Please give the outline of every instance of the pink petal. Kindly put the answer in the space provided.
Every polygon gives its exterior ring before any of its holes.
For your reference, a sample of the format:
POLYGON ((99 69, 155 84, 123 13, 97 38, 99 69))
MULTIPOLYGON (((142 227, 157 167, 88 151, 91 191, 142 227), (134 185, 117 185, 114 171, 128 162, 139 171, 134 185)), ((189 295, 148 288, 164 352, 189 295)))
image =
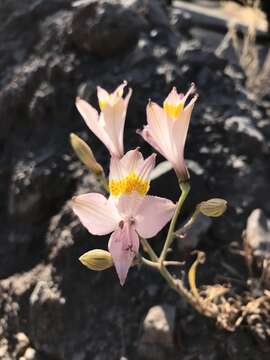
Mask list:
POLYGON ((156 235, 167 223, 172 217, 174 213, 176 205, 171 201, 165 198, 158 197, 146 195, 144 198, 139 207, 135 216, 135 225, 136 229, 140 236, 144 238, 150 238, 156 235))
POLYGON ((128 93, 124 99, 126 107, 128 106, 129 101, 132 94, 132 90, 130 87, 128 93))
POLYGON ((126 174, 121 163, 121 161, 118 157, 112 156, 110 162, 109 181, 113 181, 112 180, 118 181, 124 178, 126 174))
POLYGON ((115 157, 111 157, 110 167, 109 182, 109 186, 111 194, 116 198, 124 193, 131 193, 135 191, 140 192, 141 196, 145 194, 148 190, 149 186, 150 174, 155 164, 155 160, 156 154, 153 154, 144 161, 142 155, 137 148, 137 149, 127 152, 121 160, 115 157))
POLYGON ((101 105, 105 103, 108 103, 109 101, 110 96, 108 92, 104 89, 99 86, 97 86, 97 95, 100 106, 101 109, 102 107, 101 105))
POLYGON ((136 149, 128 151, 123 157, 121 160, 121 166, 126 176, 128 175, 132 172, 136 172, 137 168, 142 164, 143 164, 143 157, 139 150, 139 148, 136 148, 136 149))
POLYGON ((194 105, 197 99, 197 96, 194 96, 188 105, 184 109, 181 114, 179 119, 174 122, 172 143, 174 144, 175 154, 174 156, 176 160, 173 165, 179 175, 186 177, 187 173, 186 166, 184 160, 184 149, 188 131, 191 116, 194 105))
POLYGON ((104 127, 111 141, 114 145, 114 155, 120 158, 124 155, 123 140, 123 136, 125 120, 126 113, 126 109, 125 104, 123 99, 121 98, 116 104, 112 106, 110 105, 106 106, 102 109, 102 113, 104 122, 104 127))
POLYGON ((119 85, 116 89, 111 95, 112 102, 111 105, 115 104, 119 99, 123 97, 124 88, 127 86, 127 81, 123 81, 123 83, 119 85))
POLYGON ((139 178, 145 181, 149 181, 151 172, 155 166, 156 154, 153 154, 146 158, 142 164, 140 164, 136 170, 137 174, 139 178))
MULTIPOLYGON (((119 99, 123 98, 123 93, 125 86, 126 88, 127 82, 125 81, 123 81, 123 83, 119 85, 113 93, 109 94, 106 90, 99 86, 97 88, 97 93, 98 99, 101 104, 114 106, 119 100, 119 99)), ((128 103, 128 101, 131 95, 131 89, 129 89, 129 92, 125 99, 128 103)))
POLYGON ((181 114, 179 119, 174 123, 173 131, 175 142, 179 141, 178 142, 183 148, 185 143, 188 131, 191 115, 196 101, 198 97, 197 95, 193 97, 189 103, 184 109, 181 114))
POLYGON ((143 157, 141 153, 139 152, 138 148, 136 149, 128 151, 121 159, 120 159, 116 157, 112 157, 110 163, 110 169, 109 180, 121 180, 132 172, 136 172, 138 167, 144 163, 143 157))
POLYGON ((152 135, 151 132, 149 125, 145 125, 142 131, 139 131, 138 129, 137 133, 142 136, 145 141, 149 143, 152 147, 162 155, 165 157, 167 157, 166 156, 156 140, 152 135))
POLYGON ((196 92, 196 87, 194 83, 192 83, 189 89, 185 95, 184 95, 183 100, 185 103, 188 97, 196 92))
POLYGON ((86 194, 77 196, 72 199, 72 208, 75 213, 79 218, 83 225, 87 228, 89 232, 95 235, 104 235, 110 233, 116 229, 121 219, 117 210, 113 203, 107 200, 103 195, 96 193, 90 193, 86 194))
POLYGON ((118 228, 111 236, 108 245, 109 252, 111 253, 114 263, 121 285, 123 286, 125 282, 129 269, 132 263, 134 257, 137 252, 138 254, 139 246, 139 239, 134 227, 129 221, 122 223, 122 227, 118 227, 118 228))
POLYGON ((132 192, 131 194, 123 195, 118 198, 120 199, 114 200, 114 201, 121 218, 133 218, 137 213, 138 210, 143 200, 145 198, 136 192, 132 192))
POLYGON ((76 106, 81 115, 89 128, 104 144, 108 149, 111 154, 115 154, 115 150, 114 145, 108 136, 99 118, 98 113, 92 106, 85 101, 79 98, 76 98, 76 106))
POLYGON ((123 90, 127 83, 123 83, 123 84, 119 86, 111 96, 111 101, 110 99, 109 104, 102 109, 102 113, 104 122, 104 126, 108 135, 115 147, 114 151, 114 155, 120 158, 124 155, 123 138, 125 121, 129 100, 132 93, 131 88, 128 94, 125 99, 122 98, 123 90))
POLYGON ((170 162, 173 158, 173 152, 171 140, 172 136, 172 128, 175 121, 168 118, 164 110, 160 106, 152 102, 147 105, 147 115, 148 129, 150 133, 152 138, 154 141, 162 151, 162 153, 170 162))
POLYGON ((167 124, 167 118, 165 113, 163 109, 157 104, 153 102, 150 102, 147 106, 146 110, 147 116, 147 120, 149 128, 152 134, 152 135, 160 145, 165 141, 165 137, 169 136, 168 135, 167 124))
POLYGON ((181 94, 178 94, 176 87, 173 87, 171 91, 165 100, 164 103, 168 103, 176 106, 180 103, 178 102, 181 101, 183 97, 181 94))

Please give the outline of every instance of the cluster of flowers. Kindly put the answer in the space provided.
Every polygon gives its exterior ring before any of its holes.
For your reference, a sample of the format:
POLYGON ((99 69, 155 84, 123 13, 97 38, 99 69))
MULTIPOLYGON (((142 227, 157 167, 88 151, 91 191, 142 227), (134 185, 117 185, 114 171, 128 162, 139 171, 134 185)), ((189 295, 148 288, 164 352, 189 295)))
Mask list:
MULTIPOLYGON (((122 286, 125 282, 128 272, 134 258, 139 251, 140 238, 150 238, 154 236, 164 227, 174 214, 176 206, 173 202, 165 198, 147 195, 150 182, 150 174, 155 165, 155 153, 144 159, 138 148, 124 153, 123 139, 124 127, 128 104, 132 93, 131 88, 124 98, 125 81, 114 92, 110 94, 98 86, 97 91, 100 113, 84 100, 77 98, 76 103, 77 108, 91 131, 102 141, 109 151, 111 156, 108 188, 110 195, 108 199, 100 193, 90 193, 77 196, 73 198, 72 203, 73 210, 87 230, 94 235, 104 235, 112 233, 108 243, 108 248, 122 286)), ((140 134, 150 145, 170 162, 175 170, 180 183, 187 182, 189 177, 184 160, 184 148, 191 115, 197 96, 195 92, 195 87, 193 83, 186 94, 179 94, 174 87, 164 102, 162 107, 153 102, 149 102, 146 109, 147 117, 147 124, 140 134), (186 102, 190 96, 190 101, 186 102)))

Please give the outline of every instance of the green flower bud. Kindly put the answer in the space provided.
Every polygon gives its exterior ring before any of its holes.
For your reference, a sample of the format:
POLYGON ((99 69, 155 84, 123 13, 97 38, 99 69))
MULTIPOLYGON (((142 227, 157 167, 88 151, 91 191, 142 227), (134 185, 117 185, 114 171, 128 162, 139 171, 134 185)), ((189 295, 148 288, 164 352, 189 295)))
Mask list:
POLYGON ((219 198, 214 198, 209 200, 201 202, 198 206, 199 211, 206 216, 211 217, 218 217, 222 215, 226 211, 227 207, 227 201, 223 199, 219 198))
POLYGON ((92 172, 97 175, 101 175, 103 173, 103 169, 101 165, 97 162, 91 149, 80 137, 73 133, 71 133, 70 136, 70 141, 73 149, 78 157, 88 168, 92 172))
POLYGON ((113 262, 111 254, 107 251, 100 249, 94 249, 83 254, 79 259, 81 263, 90 269, 96 271, 100 271, 104 270, 113 266, 113 262))

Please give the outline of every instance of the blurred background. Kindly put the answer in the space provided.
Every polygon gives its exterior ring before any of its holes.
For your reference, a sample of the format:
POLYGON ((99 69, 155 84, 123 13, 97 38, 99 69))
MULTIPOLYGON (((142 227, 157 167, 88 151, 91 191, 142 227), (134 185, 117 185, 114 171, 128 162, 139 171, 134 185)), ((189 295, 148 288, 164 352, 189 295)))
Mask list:
MULTIPOLYGON (((0 360, 122 360, 153 359, 213 360, 270 359, 270 268, 269 264, 270 244, 270 104, 269 1, 232 1, 92 0, 0 0, 0 293, 0 360), (198 284, 228 283, 241 304, 264 294, 269 299, 254 313, 246 313, 239 325, 229 331, 220 330, 210 321, 200 316, 172 291, 156 273, 144 268, 131 270, 126 284, 122 289, 113 270, 96 273, 84 268, 77 258, 86 251, 98 247, 106 248, 108 237, 94 237, 86 231, 71 212, 69 201, 74 194, 101 190, 95 179, 74 155, 69 142, 69 132, 75 132, 91 146, 99 162, 108 168, 108 152, 87 128, 74 105, 77 94, 97 107, 96 86, 100 85, 112 92, 123 80, 127 80, 133 92, 127 116, 125 136, 125 150, 139 145, 146 156, 152 151, 135 132, 146 123, 145 107, 149 98, 161 104, 173 85, 185 93, 191 82, 195 82, 200 96, 193 114, 186 149, 186 156, 191 175, 192 190, 181 221, 186 219, 198 202, 213 197, 224 197, 229 203, 228 213, 215 221, 201 217, 192 232, 183 239, 176 239, 172 257, 186 261, 187 268, 192 261, 191 249, 198 248, 206 252, 208 262, 199 269, 198 284)), ((150 191, 177 200, 178 192, 174 175, 172 171, 154 182, 150 191)), ((152 241, 157 251, 161 245, 161 237, 152 241)), ((175 272, 177 276, 184 276, 181 268, 175 272)))

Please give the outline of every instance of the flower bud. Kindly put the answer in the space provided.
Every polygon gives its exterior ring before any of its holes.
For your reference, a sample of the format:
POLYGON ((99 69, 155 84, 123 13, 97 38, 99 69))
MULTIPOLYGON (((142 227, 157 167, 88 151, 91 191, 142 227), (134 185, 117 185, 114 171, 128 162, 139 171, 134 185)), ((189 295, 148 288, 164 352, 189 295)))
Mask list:
POLYGON ((225 199, 218 198, 214 198, 209 200, 201 202, 198 206, 199 211, 206 216, 211 217, 218 217, 220 216, 226 211, 227 207, 227 201, 223 200, 225 199))
POLYGON ((101 165, 97 162, 91 149, 80 137, 73 133, 70 134, 70 139, 72 147, 78 157, 88 168, 90 170, 97 175, 99 175, 103 173, 103 169, 101 165))
POLYGON ((113 262, 111 254, 107 251, 100 249, 94 249, 83 254, 79 259, 81 263, 90 269, 96 271, 100 271, 104 270, 113 266, 113 262))

